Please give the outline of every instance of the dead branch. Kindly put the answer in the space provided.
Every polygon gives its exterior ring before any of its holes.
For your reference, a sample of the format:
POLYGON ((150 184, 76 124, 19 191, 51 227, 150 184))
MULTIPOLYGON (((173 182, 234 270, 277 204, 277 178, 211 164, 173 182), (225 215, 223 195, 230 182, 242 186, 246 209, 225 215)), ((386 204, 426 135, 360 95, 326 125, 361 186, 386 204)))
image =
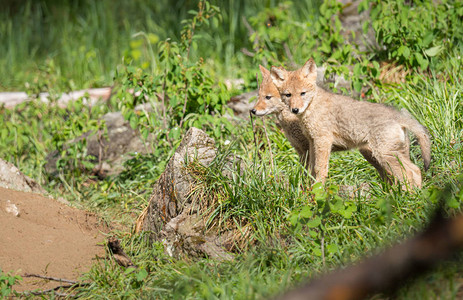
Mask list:
MULTIPOLYGON (((69 102, 82 98, 84 103, 90 106, 96 105, 94 104, 101 99, 104 101, 108 100, 112 94, 112 87, 103 87, 105 88, 100 88, 72 91, 68 93, 62 93, 59 97, 56 103, 59 107, 66 107, 69 102)), ((30 101, 35 98, 38 98, 41 102, 48 103, 52 102, 51 98, 49 93, 41 93, 33 97, 24 92, 5 92, 0 94, 0 105, 4 104, 6 108, 10 109, 21 103, 30 101)))
POLYGON ((48 276, 45 276, 37 274, 31 274, 27 273, 22 276, 23 277, 32 277, 44 279, 52 281, 63 282, 69 283, 72 284, 79 284, 79 282, 77 281, 61 278, 52 277, 48 276))
MULTIPOLYGON (((243 16, 242 19, 243 24, 244 24, 248 31, 248 35, 251 36, 255 33, 255 31, 252 27, 247 20, 245 16, 243 16)), ((258 49, 258 43, 259 41, 257 36, 256 39, 253 43, 253 48, 254 50, 258 49)))
MULTIPOLYGON (((28 291, 19 293, 18 294, 22 296, 31 296, 29 295, 40 296, 45 295, 49 293, 54 292, 54 295, 65 298, 73 297, 77 297, 76 296, 75 294, 69 294, 57 292, 58 290, 63 289, 73 289, 73 288, 85 286, 90 285, 90 283, 75 282, 74 284, 62 285, 56 286, 56 287, 45 290, 32 291, 28 291)), ((47 277, 38 275, 36 276, 23 276, 26 277, 35 277, 47 279, 57 281, 52 277, 47 277)), ((62 280, 63 282, 67 280, 62 280)), ((33 275, 35 274, 31 274, 29 275, 33 275)))
POLYGON ((55 292, 54 294, 61 297, 75 297, 75 295, 70 294, 60 293, 56 292, 57 290, 62 289, 66 289, 75 287, 80 285, 71 284, 69 285, 62 285, 49 289, 45 290, 35 291, 23 292, 19 294, 26 296, 32 295, 37 296, 38 296, 47 294, 53 292, 55 292))
POLYGON ((252 57, 256 56, 254 55, 256 54, 252 52, 245 48, 241 48, 241 52, 247 56, 252 57))
MULTIPOLYGON (((245 48, 243 48, 242 47, 241 52, 248 56, 252 57, 258 52, 259 48, 259 38, 257 34, 256 37, 254 41, 253 42, 253 47, 254 53, 253 53, 245 48)), ((255 31, 244 16, 242 18, 243 25, 244 24, 248 31, 249 36, 252 36, 255 32, 255 31)), ((262 58, 262 63, 266 68, 268 64, 268 63, 266 59, 264 58, 262 58)), ((263 47, 266 49, 267 49, 265 46, 263 47)))
MULTIPOLYGON (((149 205, 147 205, 143 210, 141 214, 137 217, 137 219, 135 223, 135 227, 134 232, 136 234, 141 232, 142 230, 143 224, 145 220, 147 213, 148 213, 149 205)), ((147 202, 150 203, 152 197, 149 198, 151 199, 147 202)))
POLYGON ((103 153, 104 149, 103 136, 103 131, 101 128, 100 124, 101 120, 99 120, 98 123, 97 139, 98 143, 98 164, 96 168, 92 171, 101 179, 105 177, 102 171, 103 163, 103 153))

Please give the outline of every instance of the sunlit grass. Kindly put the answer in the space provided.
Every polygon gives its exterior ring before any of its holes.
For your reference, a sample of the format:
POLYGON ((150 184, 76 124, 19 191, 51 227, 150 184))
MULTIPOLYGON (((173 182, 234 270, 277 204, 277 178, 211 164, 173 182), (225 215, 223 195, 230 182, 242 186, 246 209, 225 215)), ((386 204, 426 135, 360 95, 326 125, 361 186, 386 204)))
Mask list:
MULTIPOLYGON (((155 145, 155 154, 136 155, 126 163, 124 173, 97 181, 87 172, 76 173, 63 169, 60 177, 50 177, 43 168, 48 153, 56 149, 52 141, 76 120, 95 120, 112 108, 103 104, 88 110, 78 105, 62 109, 35 102, 23 104, 12 110, 1 109, 0 152, 3 158, 16 164, 26 174, 38 180, 56 197, 64 196, 74 205, 96 212, 105 219, 119 225, 113 233, 121 238, 123 247, 139 269, 127 272, 109 258, 101 259, 84 278, 92 283, 78 290, 78 296, 86 298, 247 299, 267 299, 283 290, 297 285, 300 281, 348 264, 413 234, 424 226, 436 205, 428 197, 434 187, 442 187, 453 182, 462 171, 463 137, 463 107, 460 59, 454 54, 441 62, 449 67, 443 74, 413 76, 413 81, 394 87, 381 87, 381 102, 392 103, 398 108, 405 108, 430 130, 433 142, 431 169, 424 173, 419 146, 412 145, 411 157, 423 171, 424 188, 411 193, 383 183, 375 170, 357 151, 334 153, 331 158, 327 187, 339 188, 341 200, 355 204, 355 210, 349 218, 334 213, 325 215, 323 225, 313 230, 303 226, 298 232, 290 222, 291 214, 304 207, 313 208, 317 205, 310 181, 294 150, 271 118, 266 118, 266 131, 261 120, 255 120, 255 133, 249 121, 238 121, 233 136, 222 134, 221 138, 233 141, 229 147, 220 147, 218 157, 209 167, 190 165, 207 204, 206 214, 210 224, 220 224, 222 229, 250 230, 250 235, 243 235, 232 262, 218 262, 204 258, 196 261, 172 259, 166 255, 160 242, 150 242, 144 234, 132 235, 132 224, 147 204, 153 185, 164 169, 174 149, 155 145), (239 166, 226 167, 224 159, 229 153, 241 158, 239 166), (336 245, 330 251, 322 250, 319 228, 323 228, 323 245, 336 245), (224 176, 221 171, 228 167, 230 176, 224 176)), ((43 2, 28 1, 13 18, 5 11, 0 26, 0 90, 22 89, 28 82, 30 91, 57 91, 113 84, 116 67, 132 58, 132 64, 149 70, 157 61, 147 43, 168 38, 177 39, 182 26, 179 21, 187 16, 188 9, 194 9, 195 3, 184 1, 171 2, 113 1, 90 1, 53 7, 43 2)), ((200 33, 203 47, 193 48, 192 56, 204 56, 208 67, 217 79, 248 76, 257 69, 241 51, 241 47, 250 47, 249 34, 241 19, 250 17, 280 1, 267 2, 230 0, 221 2, 223 21, 200 33)), ((445 265, 437 271, 398 293, 400 299, 442 296, 452 298, 456 293, 462 271, 458 266, 445 265)), ((319 2, 308 0, 295 3, 292 14, 303 20, 308 16, 314 17, 319 2)), ((311 55, 298 48, 296 60, 303 61, 311 55)))

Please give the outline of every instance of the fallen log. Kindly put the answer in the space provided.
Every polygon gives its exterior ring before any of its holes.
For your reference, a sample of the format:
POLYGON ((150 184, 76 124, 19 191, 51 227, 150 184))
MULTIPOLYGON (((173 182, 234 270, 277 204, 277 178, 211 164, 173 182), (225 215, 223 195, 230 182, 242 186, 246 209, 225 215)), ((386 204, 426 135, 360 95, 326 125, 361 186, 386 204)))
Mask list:
MULTIPOLYGON (((85 104, 91 106, 96 104, 96 102, 101 100, 106 101, 111 97, 112 87, 102 87, 104 88, 99 88, 80 90, 61 94, 56 103, 60 107, 66 107, 70 101, 75 101, 82 98, 85 104)), ((0 105, 3 104, 5 108, 11 109, 20 104, 24 102, 32 101, 33 99, 37 99, 44 103, 48 103, 52 102, 50 94, 46 92, 33 96, 28 95, 26 92, 4 92, 0 94, 0 105)))

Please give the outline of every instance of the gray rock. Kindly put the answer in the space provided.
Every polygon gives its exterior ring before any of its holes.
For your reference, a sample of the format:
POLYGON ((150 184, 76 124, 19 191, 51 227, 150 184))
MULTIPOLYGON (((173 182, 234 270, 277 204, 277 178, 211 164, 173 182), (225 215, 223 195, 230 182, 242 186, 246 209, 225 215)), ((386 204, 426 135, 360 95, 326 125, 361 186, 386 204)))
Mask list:
POLYGON ((220 236, 206 231, 206 221, 204 216, 198 208, 200 206, 189 196, 195 185, 195 180, 185 167, 186 160, 195 160, 205 166, 209 166, 216 156, 215 141, 198 128, 191 128, 186 134, 178 148, 168 163, 164 172, 154 186, 150 199, 148 210, 143 221, 142 229, 151 232, 151 237, 155 240, 162 241, 168 254, 174 257, 208 257, 221 260, 229 260, 234 257, 224 249, 227 243, 226 233, 220 236))
POLYGON ((342 33, 345 38, 351 43, 356 44, 359 50, 363 52, 368 50, 375 49, 379 49, 379 45, 377 44, 374 30, 370 24, 366 33, 364 33, 363 28, 363 24, 370 21, 370 11, 369 9, 360 13, 358 11, 358 6, 363 1, 359 0, 340 0, 344 5, 341 15, 339 17, 342 24, 342 33), (354 39, 352 33, 354 33, 355 38, 354 39))
POLYGON ((9 200, 7 200, 5 204, 5 209, 4 209, 6 213, 11 214, 16 217, 19 217, 20 215, 20 211, 18 207, 13 203, 9 200))
POLYGON ((46 194, 46 191, 35 181, 29 177, 23 174, 17 167, 10 163, 0 158, 0 187, 17 190, 18 191, 29 192, 41 194, 46 194))
POLYGON ((254 106, 257 100, 258 92, 257 90, 249 92, 248 92, 238 95, 231 97, 227 104, 233 111, 235 116, 236 116, 242 119, 249 119, 249 113, 250 111, 254 106))
MULTIPOLYGON (((70 144, 80 141, 85 138, 87 139, 87 154, 96 158, 94 161, 97 165, 94 172, 101 177, 119 174, 123 169, 123 163, 132 157, 130 153, 137 153, 146 154, 152 151, 150 144, 153 139, 153 135, 149 135, 146 141, 143 141, 139 131, 131 127, 128 121, 125 120, 121 112, 109 112, 101 118, 105 121, 107 132, 107 137, 102 136, 97 133, 87 133, 67 143, 70 144)), ((45 166, 46 171, 53 176, 57 174, 56 162, 59 158, 59 153, 57 150, 50 153, 47 157, 47 162, 45 166)))

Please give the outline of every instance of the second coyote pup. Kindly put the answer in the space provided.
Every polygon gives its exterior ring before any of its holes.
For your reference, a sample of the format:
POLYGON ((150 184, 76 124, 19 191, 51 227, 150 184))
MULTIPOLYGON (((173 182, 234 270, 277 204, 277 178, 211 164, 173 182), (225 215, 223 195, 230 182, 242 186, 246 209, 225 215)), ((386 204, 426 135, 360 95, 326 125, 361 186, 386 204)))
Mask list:
POLYGON ((260 65, 259 67, 263 78, 258 93, 258 99, 251 112, 252 113, 258 116, 263 116, 275 113, 281 127, 282 127, 284 134, 290 143, 295 149, 299 156, 300 161, 304 166, 308 167, 308 154, 310 149, 308 140, 303 133, 298 117, 289 111, 288 106, 281 101, 279 92, 272 81, 269 70, 260 65))
POLYGON ((407 129, 415 133, 421 148, 425 171, 430 165, 431 143, 429 134, 426 128, 417 121, 406 111, 400 112, 391 107, 380 104, 354 100, 348 97, 328 92, 316 85, 316 66, 313 59, 309 59, 302 68, 295 71, 287 71, 281 68, 271 67, 271 77, 280 94, 283 101, 288 104, 290 111, 299 117, 305 135, 310 141, 309 165, 312 174, 317 181, 324 182, 327 176, 330 153, 333 146, 348 149, 357 148, 379 172, 383 179, 388 179, 387 175, 391 175, 402 182, 406 182, 413 187, 421 187, 422 182, 420 169, 411 162, 409 154, 409 142, 407 129))

